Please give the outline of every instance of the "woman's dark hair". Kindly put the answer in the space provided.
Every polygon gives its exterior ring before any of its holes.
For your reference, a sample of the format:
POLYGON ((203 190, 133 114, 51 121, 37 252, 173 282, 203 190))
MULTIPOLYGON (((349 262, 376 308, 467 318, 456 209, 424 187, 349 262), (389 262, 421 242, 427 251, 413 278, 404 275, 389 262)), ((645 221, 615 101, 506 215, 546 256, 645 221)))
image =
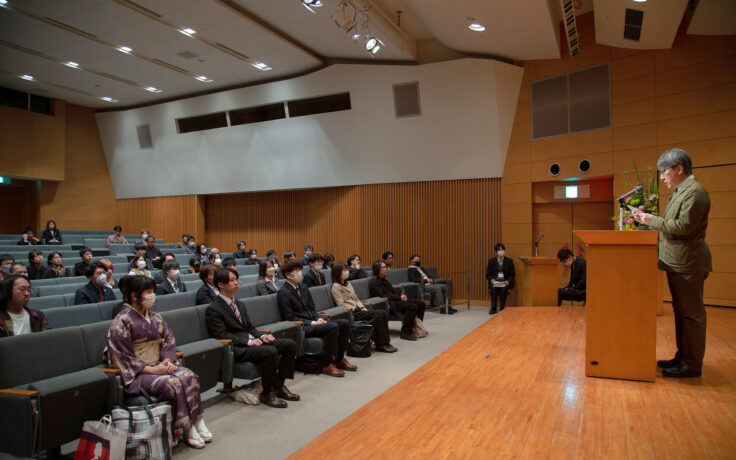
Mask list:
POLYGON ((136 255, 132 258, 134 259, 131 259, 130 266, 131 269, 136 268, 137 270, 137 261, 140 259, 144 259, 142 260, 146 261, 146 259, 144 255, 136 255))
POLYGON ((33 260, 36 256, 41 255, 43 255, 42 251, 38 250, 31 250, 30 252, 29 250, 28 259, 30 264, 34 264, 33 260))
POLYGON ((122 227, 118 225, 116 225, 113 229, 114 231, 118 231, 122 232, 122 227))
POLYGON ((276 255, 276 251, 273 249, 271 249, 266 252, 266 257, 269 257, 273 255, 276 255))
POLYGON ((266 260, 260 262, 259 265, 259 274, 258 279, 260 280, 264 279, 267 274, 266 271, 270 263, 273 267, 273 264, 270 259, 266 259, 266 260))
POLYGON ((384 260, 388 258, 389 256, 393 256, 394 255, 393 252, 389 251, 385 251, 382 255, 382 259, 384 260))
POLYGON ((0 264, 5 263, 3 262, 9 261, 14 262, 14 257, 8 254, 3 254, 1 255, 0 256, 0 264))
POLYGON ((125 285, 125 290, 123 291, 125 302, 132 306, 133 304, 133 296, 135 293, 135 298, 140 302, 142 293, 147 290, 156 288, 155 282, 152 278, 145 276, 140 275, 136 276, 130 276, 125 285))
POLYGON ((206 249, 206 244, 204 243, 197 243, 196 246, 196 252, 199 256, 201 253, 201 249, 204 245, 205 251, 206 249))
POLYGON ((252 248, 248 250, 248 255, 250 256, 254 253, 256 253, 257 255, 257 250, 254 248, 252 248))
POLYGON ((331 264, 334 262, 335 258, 333 254, 329 252, 328 252, 324 254, 323 258, 325 265, 329 266, 331 264))
POLYGON ((46 224, 46 230, 50 230, 49 227, 49 226, 53 221, 55 228, 53 229, 58 230, 58 226, 54 220, 48 220, 46 224))
POLYGON ((348 263, 349 267, 356 258, 360 259, 360 256, 356 254, 352 254, 354 255, 349 256, 347 260, 347 265, 348 263))
POLYGON ((5 310, 8 302, 12 299, 12 290, 15 282, 19 279, 23 279, 30 284, 30 282, 27 277, 18 275, 11 275, 4 280, 0 286, 0 309, 5 310))
POLYGON ((501 243, 497 243, 494 247, 494 251, 499 251, 497 250, 501 249, 505 250, 505 245, 501 243))
POLYGON ((293 251, 288 251, 284 252, 284 256, 283 254, 285 260, 291 258, 291 257, 295 257, 295 252, 293 251))
POLYGON ((189 260, 189 267, 193 267, 192 268, 196 265, 200 265, 201 268, 201 262, 198 258, 194 257, 191 257, 189 260))
POLYGON ((210 274, 216 271, 217 269, 214 265, 210 264, 201 267, 199 272, 199 276, 202 281, 206 283, 208 278, 210 274))
POLYGON ((27 226, 25 227, 24 227, 21 233, 22 234, 29 233, 27 232, 32 232, 33 230, 31 226, 27 226))
POLYGON ((376 260, 372 265, 372 274, 374 278, 378 278, 381 268, 381 266, 385 263, 381 260, 376 260))
POLYGON ((53 251, 55 252, 50 253, 47 258, 47 263, 50 267, 51 264, 51 261, 54 256, 58 254, 61 259, 62 257, 62 266, 63 264, 63 257, 61 253, 57 251, 53 251))
POLYGON ((215 260, 218 255, 220 255, 220 253, 218 252, 211 251, 208 256, 208 258, 211 262, 215 260))
POLYGON ((292 259, 285 262, 281 267, 281 271, 284 276, 296 270, 302 270, 303 266, 299 260, 292 259))
POLYGON ((124 299, 127 291, 127 284, 130 280, 134 278, 134 276, 132 275, 127 275, 127 274, 123 276, 118 280, 117 285, 123 295, 124 299))
POLYGON ((215 272, 213 279, 213 285, 220 290, 219 283, 223 283, 227 284, 229 281, 229 277, 231 273, 235 275, 236 279, 238 279, 239 275, 236 270, 229 268, 218 268, 215 272))
POLYGON ((333 283, 337 283, 343 285, 347 285, 347 278, 342 280, 342 272, 347 269, 346 265, 341 262, 335 262, 332 266, 331 275, 333 283), (339 282, 336 280, 340 280, 339 282))

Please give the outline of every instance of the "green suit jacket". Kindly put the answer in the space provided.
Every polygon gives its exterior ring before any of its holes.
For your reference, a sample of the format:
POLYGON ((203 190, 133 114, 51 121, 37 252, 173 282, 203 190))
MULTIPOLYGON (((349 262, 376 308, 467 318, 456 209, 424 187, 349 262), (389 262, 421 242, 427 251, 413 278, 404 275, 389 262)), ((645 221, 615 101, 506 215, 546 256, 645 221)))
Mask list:
POLYGON ((659 269, 667 271, 685 273, 706 273, 712 271, 711 255, 705 240, 710 204, 710 200, 707 189, 693 177, 680 186, 670 199, 663 216, 653 216, 649 226, 652 230, 659 230, 659 269))

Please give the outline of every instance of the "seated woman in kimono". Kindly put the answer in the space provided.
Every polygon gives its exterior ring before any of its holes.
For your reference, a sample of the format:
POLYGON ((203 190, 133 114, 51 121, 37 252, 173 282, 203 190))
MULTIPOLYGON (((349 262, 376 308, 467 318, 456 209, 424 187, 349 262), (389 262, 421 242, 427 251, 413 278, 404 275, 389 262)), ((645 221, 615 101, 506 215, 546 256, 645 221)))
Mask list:
POLYGON ((150 394, 155 402, 164 401, 171 401, 175 427, 184 431, 186 443, 195 448, 201 448, 214 437, 204 423, 198 376, 188 369, 181 367, 177 361, 174 338, 168 326, 157 312, 149 310, 156 302, 154 279, 144 276, 132 276, 125 284, 124 298, 125 302, 119 314, 113 319, 108 330, 107 345, 111 367, 120 368, 126 394, 138 394, 142 387, 150 394))

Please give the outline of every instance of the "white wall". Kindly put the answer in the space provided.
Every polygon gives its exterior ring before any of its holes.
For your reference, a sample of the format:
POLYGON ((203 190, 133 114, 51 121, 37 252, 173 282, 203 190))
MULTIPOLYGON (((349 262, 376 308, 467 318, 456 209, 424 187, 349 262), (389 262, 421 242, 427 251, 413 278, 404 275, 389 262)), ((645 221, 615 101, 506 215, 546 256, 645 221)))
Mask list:
POLYGON ((416 66, 364 65, 335 65, 298 78, 125 111, 96 114, 98 125, 117 199, 172 195, 224 193, 380 183, 490 177, 501 177, 523 71, 520 67, 485 59, 462 59, 416 66), (177 134, 175 119, 185 117, 288 100, 345 92, 350 91, 352 110, 181 134, 177 134), (392 84, 419 81, 422 116, 395 119, 392 84), (150 124, 154 148, 141 150, 138 145, 136 125, 150 124))

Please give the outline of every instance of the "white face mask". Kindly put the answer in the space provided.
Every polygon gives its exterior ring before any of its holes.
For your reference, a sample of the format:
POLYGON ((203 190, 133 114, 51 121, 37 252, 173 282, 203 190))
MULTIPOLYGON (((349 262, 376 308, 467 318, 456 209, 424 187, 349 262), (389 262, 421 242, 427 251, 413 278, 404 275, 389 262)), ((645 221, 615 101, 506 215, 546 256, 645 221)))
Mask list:
POLYGON ((266 272, 268 276, 272 276, 276 273, 277 269, 274 267, 269 267, 271 268, 267 268, 266 272))
POLYGON ((140 269, 144 269, 146 266, 146 262, 142 260, 139 260, 136 265, 140 269))
POLYGON ((148 237, 148 236, 149 235, 144 233, 142 236, 142 240, 146 241, 148 237))
POLYGON ((499 250, 498 249, 497 254, 499 257, 503 257, 505 255, 505 251, 503 250, 499 250))
POLYGON ((146 308, 150 308, 154 306, 156 301, 156 297, 155 293, 154 293, 143 296, 141 304, 146 308))
POLYGON ((200 250, 201 254, 204 254, 202 255, 206 254, 206 248, 204 248, 200 250))
POLYGON ((103 273, 102 273, 95 278, 95 284, 98 284, 96 285, 101 286, 107 283, 107 276, 103 273))
POLYGON ((250 255, 250 258, 253 259, 257 259, 257 255, 258 254, 254 253, 250 255))
POLYGON ((179 278, 180 274, 180 270, 176 269, 175 270, 171 270, 169 273, 169 276, 170 278, 175 280, 179 278))
POLYGON ((342 274, 342 279, 343 281, 348 279, 349 275, 349 271, 343 271, 342 274))
POLYGON ((240 245, 239 248, 241 251, 245 249, 245 245, 240 245))
POLYGON ((191 242, 189 242, 188 245, 190 247, 195 247, 195 242, 193 241, 191 242))
POLYGON ((573 261, 571 259, 567 259, 564 263, 564 265, 569 267, 570 266, 572 265, 573 261))
POLYGON ((223 262, 222 261, 221 258, 215 258, 214 260, 214 264, 219 265, 223 262))
POLYGON ((289 279, 296 283, 302 282, 303 274, 301 271, 294 271, 296 272, 291 272, 293 273, 289 275, 289 279))
POLYGON ((317 271, 318 271, 322 270, 323 266, 322 264, 315 264, 314 266, 314 270, 317 271))

